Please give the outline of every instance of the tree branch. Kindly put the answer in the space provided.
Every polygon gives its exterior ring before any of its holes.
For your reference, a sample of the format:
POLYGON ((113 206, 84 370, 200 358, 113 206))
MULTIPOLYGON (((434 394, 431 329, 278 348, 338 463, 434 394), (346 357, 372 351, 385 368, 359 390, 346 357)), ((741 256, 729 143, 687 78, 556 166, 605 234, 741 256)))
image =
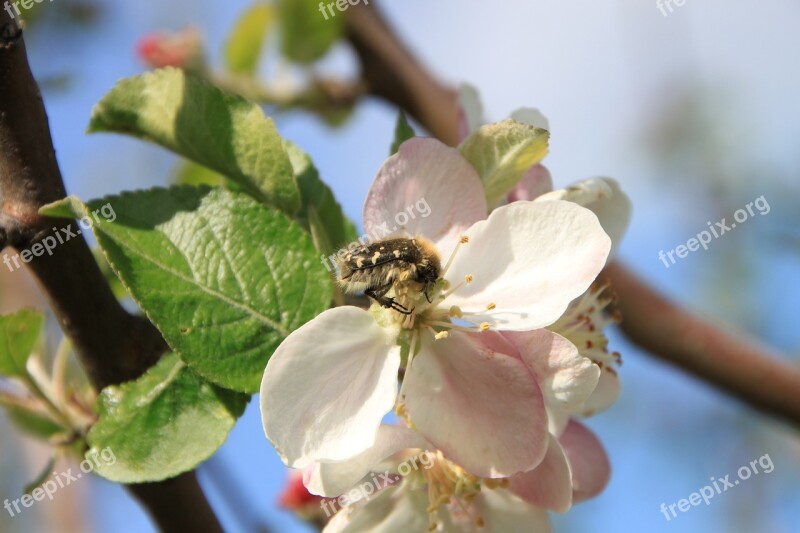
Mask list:
MULTIPOLYGON (((619 306, 623 316, 622 330, 630 340, 656 357, 671 363, 719 388, 758 409, 800 425, 800 370, 766 353, 763 349, 689 313, 671 303, 615 262, 605 269, 601 277, 609 278, 619 298, 619 306)), ((372 4, 368 5, 359 4, 350 8, 346 15, 347 36, 360 58, 363 76, 370 85, 370 92, 405 110, 437 138, 453 146, 457 141, 456 99, 454 91, 441 85, 410 55, 372 4)))
MULTIPOLYGON (((66 194, 51 139, 47 117, 39 90, 30 70, 21 31, 6 10, 0 10, 0 197, 3 203, 0 218, 0 244, 26 250, 71 224, 76 228, 74 222, 41 217, 37 212, 42 205, 63 198, 66 194)), ((51 305, 65 335, 71 338, 77 354, 94 386, 98 389, 139 377, 168 348, 157 329, 145 319, 128 314, 119 304, 111 292, 84 239, 72 238, 52 250, 52 256, 41 253, 28 264, 51 305)), ((188 530, 221 531, 220 525, 204 497, 194 474, 190 473, 161 483, 128 486, 129 491, 144 505, 160 528, 166 531, 188 530)))

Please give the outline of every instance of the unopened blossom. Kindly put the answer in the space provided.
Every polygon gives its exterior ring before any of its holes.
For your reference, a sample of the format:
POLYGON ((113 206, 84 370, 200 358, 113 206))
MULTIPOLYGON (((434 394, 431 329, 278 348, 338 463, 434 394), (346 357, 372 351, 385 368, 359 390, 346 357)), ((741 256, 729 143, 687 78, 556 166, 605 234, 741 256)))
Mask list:
POLYGON ((573 372, 572 383, 565 385, 568 402, 585 401, 596 386, 599 370, 566 339, 544 328, 557 321, 573 300, 585 292, 605 263, 611 244, 592 211, 566 201, 516 202, 488 213, 483 188, 477 173, 458 151, 431 139, 411 139, 383 165, 371 187, 364 208, 365 232, 373 234, 422 197, 430 204, 430 216, 412 218, 401 231, 426 238, 437 248, 442 260, 441 279, 429 295, 411 285, 395 288, 394 298, 413 313, 409 316, 375 305, 368 311, 353 307, 339 307, 323 313, 288 336, 268 362, 261 388, 262 417, 266 434, 286 464, 299 469, 314 464, 346 461, 374 446, 382 417, 395 407, 432 446, 473 475, 483 478, 502 478, 529 471, 541 463, 548 450, 548 422, 542 383, 551 378, 560 383, 571 380, 536 372, 542 361, 553 361, 564 375, 573 372), (536 332, 537 341, 513 345, 503 336, 504 332, 536 332), (406 369, 399 394, 396 381, 400 368, 406 369))
POLYGON ((192 70, 201 67, 203 62, 203 41, 200 32, 193 28, 186 28, 177 32, 160 32, 149 34, 141 38, 137 44, 137 54, 140 60, 150 68, 177 67, 192 70))

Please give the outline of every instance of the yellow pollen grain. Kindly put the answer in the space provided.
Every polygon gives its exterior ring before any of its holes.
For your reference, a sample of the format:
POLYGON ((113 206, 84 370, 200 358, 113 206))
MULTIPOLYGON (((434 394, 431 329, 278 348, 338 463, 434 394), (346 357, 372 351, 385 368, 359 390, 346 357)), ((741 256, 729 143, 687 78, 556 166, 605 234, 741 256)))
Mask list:
POLYGON ((454 317, 461 318, 463 315, 463 313, 459 306, 451 306, 449 310, 449 315, 450 317, 454 317))
POLYGON ((461 244, 465 244, 469 242, 469 237, 465 235, 463 236, 461 236, 460 241, 461 244))
POLYGON ((444 339, 449 337, 449 332, 445 330, 439 332, 433 337, 437 340, 439 340, 444 339))
POLYGON ((489 303, 487 306, 487 310, 494 310, 496 308, 496 304, 494 303, 489 303))
POLYGON ((479 327, 480 331, 486 331, 490 329, 490 324, 487 322, 482 322, 479 327))
POLYGON ((472 283, 474 279, 473 275, 469 274, 465 276, 465 282, 468 284, 472 283))

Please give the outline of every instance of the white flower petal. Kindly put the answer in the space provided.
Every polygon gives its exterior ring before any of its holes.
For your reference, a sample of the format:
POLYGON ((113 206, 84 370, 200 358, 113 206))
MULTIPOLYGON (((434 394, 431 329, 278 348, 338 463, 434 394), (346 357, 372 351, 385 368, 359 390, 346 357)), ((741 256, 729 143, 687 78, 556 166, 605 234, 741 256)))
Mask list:
POLYGON ((383 490, 369 500, 344 508, 336 514, 323 531, 324 533, 405 532, 427 532, 428 522, 427 508, 428 502, 426 491, 421 490, 409 490, 405 484, 383 490))
POLYGON ((451 331, 448 338, 436 341, 429 335, 422 335, 420 351, 407 371, 403 400, 417 430, 448 458, 473 474, 482 477, 505 477, 531 469, 543 459, 547 447, 546 417, 543 398, 534 378, 524 363, 511 354, 515 351, 499 334, 492 332, 469 334, 451 331))
MULTIPOLYGON (((403 426, 381 425, 378 431, 375 444, 367 450, 347 461, 335 463, 317 463, 307 468, 304 474, 304 484, 311 493, 323 496, 339 496, 353 487, 377 465, 386 458, 404 449, 416 448, 424 451, 433 448, 419 433, 403 426)), ((375 477, 381 488, 386 484, 385 479, 379 475, 375 477)))
POLYGON ((485 524, 483 528, 477 528, 473 525, 473 529, 464 530, 469 532, 482 533, 494 532, 511 533, 549 533, 551 529, 550 520, 546 511, 531 505, 506 490, 485 490, 475 501, 475 506, 485 524))
POLYGON ((475 313, 463 319, 476 323, 487 321, 499 330, 521 331, 541 328, 553 323, 563 314, 570 302, 587 289, 603 267, 610 248, 610 240, 591 211, 571 202, 558 201, 536 202, 517 202, 495 209, 487 220, 479 221, 465 232, 470 241, 459 250, 446 277, 454 286, 471 274, 472 283, 458 289, 447 299, 447 306, 456 305, 466 312, 475 313), (495 304, 496 310, 486 310, 489 304, 495 304))
POLYGON ((459 124, 459 141, 462 141, 486 122, 484 116, 484 112, 483 107, 478 90, 472 85, 464 83, 459 88, 458 98, 459 124))
POLYGON ((569 411, 553 406, 546 406, 546 411, 548 418, 548 430, 550 434, 559 437, 562 435, 570 421, 571 416, 569 411))
POLYGON ((565 189, 556 190, 538 197, 537 201, 565 200, 574 202, 591 210, 596 214, 603 228, 612 240, 612 248, 609 254, 609 261, 613 258, 630 222, 632 207, 630 199, 622 190, 617 181, 611 178, 593 178, 576 183, 565 189))
POLYGON ((616 373, 610 371, 604 368, 601 372, 597 386, 591 395, 580 409, 578 414, 585 417, 592 416, 607 409, 616 402, 620 394, 621 387, 619 378, 616 373))
POLYGON ((423 235, 439 245, 440 252, 448 254, 453 242, 466 228, 487 216, 487 209, 483 187, 476 171, 456 149, 430 138, 412 138, 401 145, 398 152, 387 160, 378 173, 368 193, 364 208, 363 219, 365 230, 372 239, 382 238, 390 234, 423 235))
POLYGON ((394 346, 392 332, 381 328, 369 312, 350 306, 328 310, 289 335, 273 354, 266 368, 261 389, 261 410, 265 433, 287 465, 296 468, 303 468, 316 461, 349 459, 369 448, 374 442, 382 418, 393 406, 396 396, 397 373, 400 365, 399 347, 394 346))
POLYGON ((511 118, 519 122, 548 130, 550 130, 549 121, 537 108, 532 108, 524 107, 516 110, 511 114, 511 118))
POLYGON ((575 345, 562 336, 545 329, 540 329, 522 332, 504 332, 503 335, 516 347, 523 359, 537 378, 547 404, 565 408, 577 407, 588 399, 596 387, 600 376, 600 368, 588 358, 581 355, 575 345))

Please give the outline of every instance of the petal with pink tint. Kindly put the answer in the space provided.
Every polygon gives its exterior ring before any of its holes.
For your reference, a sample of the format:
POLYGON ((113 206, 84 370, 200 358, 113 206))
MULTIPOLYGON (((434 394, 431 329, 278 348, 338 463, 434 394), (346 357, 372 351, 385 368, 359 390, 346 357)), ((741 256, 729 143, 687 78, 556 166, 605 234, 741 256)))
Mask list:
POLYGON ((532 469, 543 459, 547 445, 547 422, 542 395, 534 377, 522 361, 513 355, 515 349, 498 334, 491 331, 473 335, 451 330, 449 338, 436 341, 429 335, 422 335, 420 351, 407 371, 404 387, 405 405, 416 428, 449 459, 473 474, 482 477, 506 477, 532 469))
POLYGON ((514 189, 508 194, 508 202, 523 201, 531 201, 553 190, 553 184, 551 175, 548 169, 542 164, 536 164, 527 171, 514 189))
POLYGON ((483 187, 476 171, 458 151, 434 139, 426 138, 412 138, 402 144, 397 153, 388 159, 378 173, 368 193, 364 208, 363 219, 365 231, 373 239, 382 238, 390 234, 423 235, 437 244, 442 254, 448 254, 457 238, 475 222, 486 217, 487 210, 483 187))
POLYGON ((601 492, 605 487, 610 479, 611 469, 608 457, 599 439, 585 426, 572 419, 559 440, 566 453, 572 471, 573 501, 578 502, 592 498, 601 492))
POLYGON ((458 288, 447 300, 447 305, 459 306, 465 313, 464 319, 474 323, 488 322, 495 330, 522 331, 541 328, 553 323, 563 314, 570 302, 583 293, 595 279, 604 265, 610 248, 610 241, 592 212, 574 203, 561 201, 537 202, 517 202, 495 209, 487 219, 476 223, 465 232, 470 241, 461 247, 445 277, 455 286, 469 276, 471 283, 458 288))
POLYGON ((504 337, 515 346, 526 363, 537 378, 547 404, 563 408, 570 408, 579 406, 589 398, 597 385, 601 370, 589 359, 581 355, 576 346, 562 336, 545 329, 539 329, 522 332, 503 332, 504 337))
POLYGON ((397 391, 397 375, 400 363, 399 347, 394 344, 393 332, 379 326, 371 314, 357 307, 346 306, 327 310, 289 335, 272 355, 266 367, 261 388, 261 413, 265 432, 284 462, 290 467, 303 468, 316 461, 348 459, 368 449, 374 443, 382 417, 393 407, 397 391))
POLYGON ((541 463, 534 469, 528 472, 522 473, 510 478, 509 490, 527 502, 535 506, 563 513, 571 508, 572 498, 572 484, 570 468, 564 451, 556 438, 550 435, 547 453, 541 463))
POLYGON ((613 258, 630 222, 632 207, 630 199, 622 190, 617 181, 611 178, 593 178, 576 183, 565 189, 556 190, 539 197, 537 201, 563 200, 572 201, 589 209, 596 214, 603 228, 612 240, 612 249, 609 255, 609 261, 613 258))
POLYGON ((455 533, 455 531, 473 533, 497 532, 508 533, 547 533, 551 532, 550 518, 545 510, 531 505, 506 490, 485 490, 475 501, 475 508, 483 519, 484 527, 480 528, 473 525, 457 530, 450 530, 455 533))
POLYGON ((618 375, 607 368, 602 368, 597 386, 585 403, 581 409, 581 416, 588 417, 604 411, 614 404, 620 395, 621 385, 618 375))
MULTIPOLYGON (((365 476, 370 472, 373 467, 388 457, 404 449, 420 449, 424 451, 433 447, 417 432, 403 426, 383 425, 379 428, 374 446, 349 460, 336 463, 316 463, 306 468, 304 475, 304 482, 310 493, 325 496, 339 496, 353 487, 365 476)), ((380 482, 384 482, 379 475, 376 479, 380 482)))

